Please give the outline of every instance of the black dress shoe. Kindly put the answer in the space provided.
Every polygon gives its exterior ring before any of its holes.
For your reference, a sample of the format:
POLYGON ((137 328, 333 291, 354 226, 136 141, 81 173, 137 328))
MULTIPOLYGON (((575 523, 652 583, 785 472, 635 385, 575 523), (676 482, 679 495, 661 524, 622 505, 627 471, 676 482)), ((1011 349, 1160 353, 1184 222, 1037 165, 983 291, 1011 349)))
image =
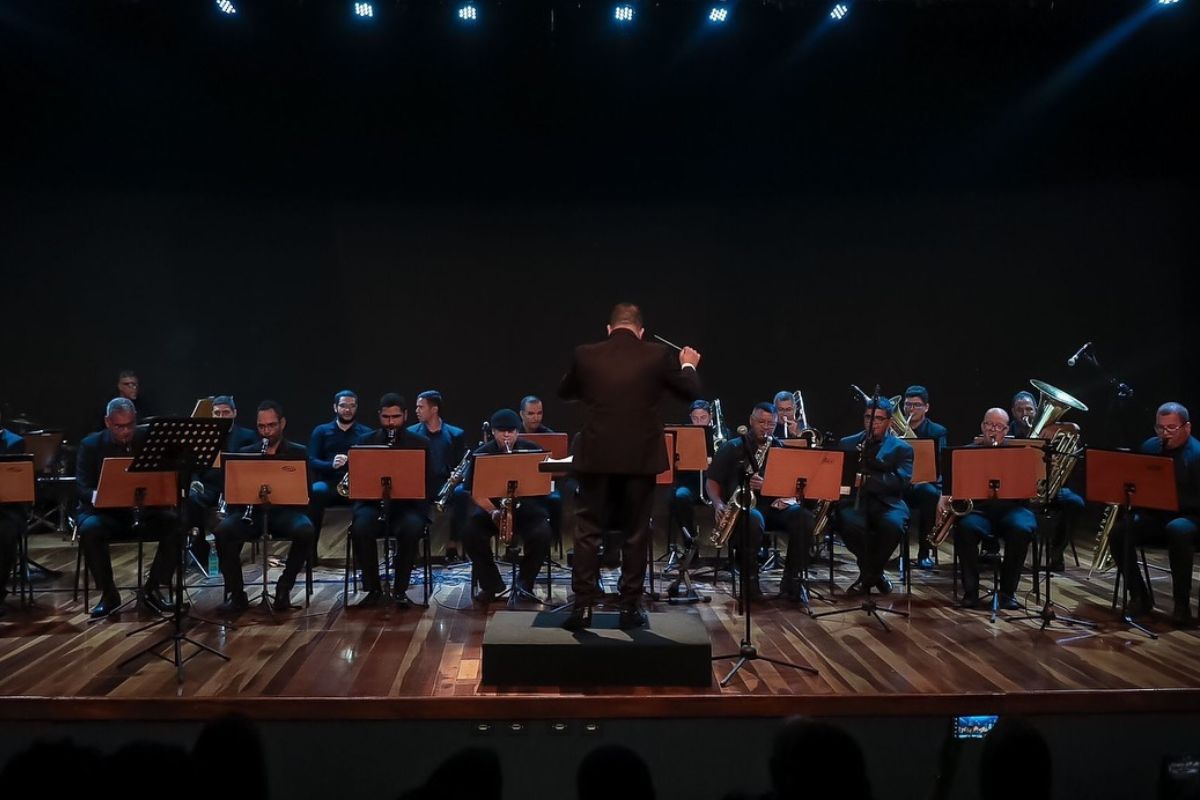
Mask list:
POLYGON ((1013 596, 1001 593, 998 599, 998 608, 1001 610, 1010 610, 1008 611, 1020 610, 1021 604, 1013 596))
POLYGON ((1181 601, 1175 603, 1171 617, 1172 623, 1178 627, 1193 627, 1195 624, 1195 620, 1190 610, 1189 601, 1181 601))
POLYGON ((404 590, 399 590, 394 598, 394 603, 397 608, 403 610, 409 609, 413 607, 413 603, 407 596, 404 590))
POLYGON ((248 598, 245 592, 235 592, 225 601, 218 605, 216 611, 220 614, 237 614, 248 610, 250 606, 248 598))
POLYGON ((1132 617, 1144 616, 1149 614, 1153 607, 1153 603, 1150 597, 1145 594, 1130 594, 1127 605, 1126 612, 1132 617))
POLYGON ((878 592, 882 595, 890 594, 893 589, 892 583, 885 575, 881 575, 875 583, 874 586, 878 592))
POLYGON ((481 589, 473 598, 474 602, 481 605, 486 606, 496 602, 498 596, 504 589, 499 590, 481 589))
POLYGON ((103 595, 98 604, 91 610, 90 615, 93 618, 99 618, 107 616, 113 612, 120 604, 120 598, 118 594, 103 595))
POLYGON ((272 609, 276 612, 282 613, 290 611, 292 607, 290 600, 290 588, 285 589, 278 586, 272 604, 272 609))
POLYGON ((174 605, 161 595, 158 589, 148 589, 143 592, 142 601, 145 606, 156 613, 163 615, 171 615, 174 611, 174 605))
POLYGON ((591 626, 592 622, 592 607, 589 605, 576 605, 572 608, 571 612, 563 622, 561 627, 570 631, 578 631, 583 630, 591 626))
POLYGON ((959 603, 962 608, 972 609, 978 607, 980 603, 980 598, 978 592, 965 592, 959 603))
POLYGON ((354 605, 354 608, 370 608, 380 606, 383 598, 382 591, 377 589, 373 589, 368 591, 362 599, 354 605))
POLYGON ((642 627, 648 625, 648 618, 645 612, 640 608, 634 607, 632 608, 622 608, 619 614, 618 627, 622 629, 628 629, 642 627))

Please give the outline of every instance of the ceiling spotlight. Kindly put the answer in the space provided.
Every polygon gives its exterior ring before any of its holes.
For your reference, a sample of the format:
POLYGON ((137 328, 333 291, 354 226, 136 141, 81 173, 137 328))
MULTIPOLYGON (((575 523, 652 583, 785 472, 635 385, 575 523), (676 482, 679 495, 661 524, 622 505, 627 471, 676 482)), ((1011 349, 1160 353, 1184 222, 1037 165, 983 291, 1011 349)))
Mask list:
POLYGON ((832 19, 840 21, 848 14, 849 10, 848 6, 839 2, 833 8, 830 13, 832 19))
POLYGON ((353 11, 355 16, 364 19, 369 19, 374 17, 374 7, 372 3, 368 2, 353 2, 353 11))
POLYGON ((708 16, 709 22, 716 24, 721 24, 726 22, 728 17, 728 9, 723 5, 718 5, 711 7, 708 16))
POLYGON ((236 8, 231 0, 216 0, 216 5, 219 11, 227 15, 233 15, 237 13, 237 9, 236 8))
POLYGON ((629 23, 633 21, 634 15, 634 9, 632 5, 626 4, 616 5, 614 12, 614 20, 619 23, 629 23))
POLYGON ((478 11, 474 3, 467 3, 457 9, 457 16, 460 21, 471 23, 478 21, 478 11))

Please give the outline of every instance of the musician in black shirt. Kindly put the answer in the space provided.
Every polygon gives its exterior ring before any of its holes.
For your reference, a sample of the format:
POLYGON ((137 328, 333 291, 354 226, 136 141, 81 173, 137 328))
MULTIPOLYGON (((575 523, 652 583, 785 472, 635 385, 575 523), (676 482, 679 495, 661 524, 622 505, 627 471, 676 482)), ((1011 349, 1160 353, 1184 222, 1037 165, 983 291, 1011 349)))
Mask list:
MULTIPOLYGON (((205 538, 205 531, 210 512, 218 508, 223 490, 223 476, 219 464, 194 476, 184 508, 187 520, 187 528, 196 530, 196 534, 191 543, 192 553, 200 565, 207 565, 209 554, 209 546, 205 538)), ((258 440, 254 431, 237 425, 235 420, 232 424, 222 449, 225 453, 238 452, 243 448, 254 445, 258 440)), ((212 418, 236 420, 237 409, 234 398, 228 395, 214 396, 212 418)))
MULTIPOLYGON (((749 517, 745 559, 749 568, 748 591, 751 600, 762 599, 756 555, 761 545, 765 529, 784 530, 788 536, 786 566, 781 585, 781 596, 807 604, 807 595, 799 576, 810 547, 814 519, 811 512, 791 498, 758 497, 756 505, 742 511, 749 517)), ((723 518, 744 474, 750 471, 749 488, 756 495, 761 493, 765 472, 769 465, 767 447, 783 447, 776 439, 767 444, 767 438, 776 429, 777 416, 774 404, 764 402, 756 405, 750 416, 746 434, 729 440, 715 454, 707 475, 706 488, 713 504, 715 518, 718 522, 723 518), (761 455, 763 462, 762 469, 754 461, 761 455)), ((742 523, 739 519, 735 524, 730 538, 738 563, 743 563, 741 551, 742 523)))
MULTIPOLYGON (((463 483, 473 504, 464 531, 464 547, 472 562, 474 575, 481 589, 474 599, 483 606, 491 603, 506 587, 491 553, 490 541, 497 533, 502 513, 498 498, 479 498, 472 494, 475 462, 471 460, 463 483)), ((518 567, 518 587, 531 594, 538 573, 549 552, 551 533, 545 497, 520 497, 513 513, 513 538, 521 537, 524 552, 518 567)), ((474 451, 474 457, 541 450, 536 444, 519 438, 521 420, 517 413, 509 409, 501 409, 492 415, 490 423, 494 438, 474 451)))
POLYGON ((369 427, 356 421, 358 406, 358 396, 351 390, 342 390, 335 395, 333 409, 336 415, 332 421, 318 425, 313 429, 307 451, 313 482, 311 488, 308 515, 314 525, 314 549, 319 540, 326 509, 333 506, 345 506, 350 504, 349 500, 338 493, 337 487, 347 472, 347 453, 350 447, 372 431, 369 427))
POLYGON ((379 570, 377 539, 385 535, 396 539, 397 545, 393 566, 395 574, 393 592, 396 605, 407 609, 411 604, 406 595, 420 540, 430 519, 430 495, 437 490, 432 464, 428 456, 429 445, 427 440, 405 430, 406 400, 398 393, 386 393, 379 401, 379 429, 361 439, 358 444, 425 451, 425 497, 419 500, 401 499, 389 501, 386 518, 389 529, 385 532, 380 517, 382 500, 359 500, 354 502, 354 522, 351 530, 355 559, 362 573, 362 583, 367 595, 355 607, 379 606, 383 599, 379 570))
MULTIPOLYGON (((532 395, 526 395, 520 402, 518 413, 522 422, 521 432, 530 434, 551 433, 556 432, 543 424, 544 414, 543 402, 539 397, 532 395)), ((552 532, 553 541, 561 543, 562 539, 561 532, 563 509, 562 494, 556 485, 546 497, 546 506, 549 516, 552 532)))
MULTIPOLYGON (((263 507, 258 505, 247 515, 245 506, 228 506, 226 517, 215 530, 216 544, 228 599, 217 610, 222 613, 237 613, 250 607, 244 588, 241 563, 241 551, 245 542, 261 535, 263 528, 263 507)), ((291 539, 282 574, 278 578, 272 606, 277 612, 290 610, 290 592, 299 573, 312 551, 315 539, 314 528, 304 506, 271 505, 266 516, 271 539, 291 539)), ((310 464, 305 446, 284 439, 286 420, 282 407, 274 401, 266 400, 258 405, 256 425, 260 442, 241 449, 242 453, 260 453, 263 458, 292 460, 310 464)))

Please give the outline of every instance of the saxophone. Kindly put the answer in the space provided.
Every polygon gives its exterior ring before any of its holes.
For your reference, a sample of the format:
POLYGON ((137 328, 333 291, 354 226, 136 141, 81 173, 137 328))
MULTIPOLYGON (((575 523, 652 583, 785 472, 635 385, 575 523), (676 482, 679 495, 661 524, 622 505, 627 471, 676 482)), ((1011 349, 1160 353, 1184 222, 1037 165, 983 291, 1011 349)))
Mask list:
POLYGON ((1103 572, 1108 570, 1111 566, 1113 561, 1111 549, 1110 538, 1119 514, 1120 506, 1116 504, 1107 504, 1104 509, 1099 530, 1096 536, 1095 548, 1091 567, 1088 574, 1090 580, 1097 571, 1103 572))
MULTIPOLYGON (((719 549, 727 543, 741 514, 755 504, 756 498, 752 490, 747 489, 749 497, 743 497, 742 487, 740 485, 734 492, 726 506, 724 512, 716 521, 708 543, 719 549)), ((746 465, 746 476, 758 474, 764 466, 768 451, 775 439, 768 434, 753 455, 752 463, 746 465)), ((738 432, 740 436, 746 436, 749 430, 744 426, 740 426, 738 432)))

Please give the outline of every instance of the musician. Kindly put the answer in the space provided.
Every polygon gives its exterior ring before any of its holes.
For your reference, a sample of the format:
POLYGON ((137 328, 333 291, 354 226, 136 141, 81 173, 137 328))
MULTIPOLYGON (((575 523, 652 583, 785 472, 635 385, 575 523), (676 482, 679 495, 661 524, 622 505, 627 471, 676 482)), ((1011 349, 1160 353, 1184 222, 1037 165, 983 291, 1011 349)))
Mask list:
MULTIPOLYGON (((443 397, 438 390, 426 390, 418 394, 416 402, 417 423, 407 427, 408 431, 429 441, 428 456, 432 463, 433 473, 436 479, 435 493, 443 486, 453 470, 462 460, 468 450, 464 430, 443 420, 441 415, 443 397)), ((449 537, 451 543, 460 541, 470 502, 460 485, 450 499, 451 519, 449 537)), ((446 551, 447 561, 457 561, 457 552, 451 544, 446 551)))
POLYGON ((380 517, 382 500, 359 500, 354 502, 354 521, 352 529, 352 542, 366 595, 355 607, 370 607, 379 605, 383 598, 379 573, 377 539, 385 535, 397 539, 397 548, 394 558, 394 599, 397 607, 408 608, 412 605, 406 596, 421 536, 430 520, 430 497, 437 487, 428 453, 429 441, 403 429, 407 416, 405 399, 397 393, 387 393, 380 398, 378 412, 380 428, 359 440, 358 445, 384 445, 399 449, 413 449, 425 451, 425 497, 419 500, 405 499, 391 500, 388 505, 387 517, 388 531, 384 532, 380 517))
POLYGON ((132 401, 124 397, 111 399, 106 407, 105 430, 88 435, 80 443, 77 454, 76 483, 78 494, 77 531, 87 565, 101 594, 100 602, 89 613, 95 618, 106 616, 120 605, 120 597, 114 581, 109 546, 114 538, 140 539, 159 543, 143 587, 142 600, 149 608, 160 613, 170 613, 173 607, 160 593, 160 588, 168 585, 178 557, 178 517, 171 509, 146 509, 140 512, 140 522, 135 529, 135 511, 131 509, 96 509, 93 504, 104 458, 131 457, 137 443, 144 438, 146 432, 137 430, 137 411, 132 401))
POLYGON ((1154 428, 1156 435, 1142 443, 1139 450, 1145 454, 1166 456, 1174 460, 1179 512, 1144 510, 1135 511, 1132 520, 1122 520, 1113 530, 1110 550, 1130 590, 1129 612, 1135 616, 1148 613, 1153 606, 1152 596, 1144 581, 1136 558, 1125 563, 1125 538, 1132 529, 1133 545, 1167 546, 1171 571, 1174 604, 1171 620, 1180 627, 1195 623, 1190 606, 1193 560, 1200 534, 1200 440, 1192 436, 1189 410, 1177 402, 1168 402, 1159 407, 1154 428))
MULTIPOLYGON (((543 402, 538 396, 528 395, 521 399, 518 412, 522 422, 521 432, 534 434, 541 433, 554 433, 554 431, 543 424, 544 415, 543 402)), ((563 509, 562 495, 556 485, 550 494, 546 496, 546 503, 552 529, 553 541, 561 543, 562 539, 561 532, 563 509)))
MULTIPOLYGON (((246 506, 231 506, 227 510, 227 515, 214 532, 221 570, 229 599, 217 607, 220 613, 237 613, 248 609, 249 603, 244 587, 241 565, 241 551, 245 542, 261 535, 263 530, 262 506, 255 505, 247 517, 246 506)), ((290 592, 300 571, 314 548, 315 538, 314 527, 303 506, 270 505, 267 515, 270 538, 291 540, 282 574, 278 578, 272 608, 281 612, 290 610, 290 592)), ((261 441, 239 449, 243 453, 261 453, 263 458, 301 461, 311 465, 306 448, 302 445, 285 439, 286 417, 279 403, 265 399, 259 404, 256 414, 256 429, 261 441)))
POLYGON ((591 623, 591 607, 598 595, 598 552, 604 529, 617 527, 623 533, 620 625, 629 628, 647 623, 640 606, 647 555, 647 539, 656 476, 669 466, 664 446, 660 403, 668 394, 690 403, 699 395, 699 380, 695 371, 701 355, 690 347, 681 348, 677 360, 664 345, 642 341, 644 330, 641 310, 632 303, 618 303, 609 315, 607 340, 575 347, 570 365, 559 386, 560 398, 584 402, 584 423, 577 441, 573 463, 580 487, 572 581, 576 602, 563 627, 575 631, 591 623))
MULTIPOLYGON (((928 540, 937 518, 937 506, 941 495, 942 481, 940 473, 934 482, 911 484, 904 496, 905 504, 920 514, 919 545, 915 567, 930 570, 934 565, 928 540)), ((928 417, 930 407, 928 390, 922 385, 911 385, 904 391, 902 409, 908 420, 909 426, 917 437, 935 440, 937 452, 941 453, 947 447, 947 429, 928 417)))
POLYGON ((351 502, 337 492, 337 487, 347 472, 347 452, 351 446, 372 432, 369 427, 356 421, 358 406, 358 396, 354 391, 342 390, 335 395, 333 409, 336 415, 332 421, 318 425, 313 429, 308 448, 310 471, 314 479, 310 491, 310 503, 308 515, 314 527, 314 552, 320 536, 326 509, 332 506, 347 506, 351 502))
POLYGON ((797 417, 798 410, 796 406, 794 393, 782 389, 774 395, 773 404, 778 414, 778 422, 772 434, 776 439, 787 438, 797 438, 802 427, 797 417))
MULTIPOLYGON (((197 531, 191 542, 192 553, 200 564, 207 565, 209 554, 209 546, 204 536, 209 513, 218 506, 223 490, 223 475, 219 465, 196 475, 191 484, 185 507, 188 529, 197 531)), ((254 431, 236 424, 237 409, 234 398, 229 395, 214 396, 212 418, 234 420, 221 452, 239 452, 241 448, 257 444, 258 438, 254 431)))
MULTIPOLYGON (((478 498, 472 493, 475 461, 471 460, 463 482, 472 505, 464 531, 463 547, 472 561, 474 576, 481 587, 474 601, 487 606, 506 588, 491 552, 490 541, 497 533, 502 513, 498 498, 478 498)), ((513 538, 521 537, 524 552, 518 566, 518 585, 521 590, 531 593, 538 573, 549 553, 551 536, 546 497, 520 497, 513 513, 513 538)), ((523 425, 520 416, 509 408, 495 411, 490 420, 493 439, 475 450, 473 456, 505 454, 512 452, 542 451, 535 443, 519 438, 518 432, 523 425)))
POLYGON ((888 398, 878 398, 875 409, 868 405, 864 414, 864 431, 841 439, 838 444, 839 448, 852 454, 847 458, 858 459, 860 454, 866 478, 856 490, 862 501, 842 500, 837 509, 838 527, 847 546, 857 559, 860 576, 847 593, 865 592, 874 587, 883 595, 892 591, 892 585, 884 573, 885 568, 901 539, 909 518, 909 510, 902 497, 911 484, 914 454, 912 447, 892 432, 891 419, 894 409, 888 398))
MULTIPOLYGON (((755 469, 749 480, 749 488, 758 498, 756 505, 748 509, 749 519, 746 546, 748 550, 744 563, 741 557, 741 521, 736 521, 731 540, 734 546, 735 559, 749 567, 748 596, 751 600, 761 600, 763 596, 759 582, 757 555, 766 529, 786 531, 788 538, 786 565, 781 584, 781 596, 807 605, 807 592, 799 578, 800 572, 810 548, 814 519, 812 513, 791 498, 760 497, 768 460, 764 451, 764 469, 755 469)), ((706 489, 713 504, 715 519, 720 521, 727 512, 728 504, 740 484, 743 474, 753 468, 756 455, 764 447, 783 447, 777 438, 766 445, 767 438, 777 429, 778 417, 774 404, 762 402, 753 407, 746 434, 729 440, 715 454, 707 475, 706 489)))
MULTIPOLYGON (((1015 596, 1021 572, 1030 544, 1036 534, 1037 520, 1026 501, 1000 500, 975 501, 973 511, 957 521, 954 536, 963 578, 963 597, 960 605, 968 609, 979 606, 979 547, 983 540, 1004 540, 1004 552, 1000 570, 1000 583, 998 590, 998 608, 1006 610, 1015 610, 1021 607, 1015 596)), ((981 423, 982 441, 970 446, 992 446, 1003 443, 1009 429, 1010 417, 1002 408, 992 408, 987 410, 981 423)))
MULTIPOLYGON (((700 471, 676 470, 673 490, 671 512, 673 520, 680 530, 682 540, 685 548, 691 547, 696 531, 695 508, 705 502, 706 495, 702 488, 706 473, 700 471)), ((709 428, 714 424, 709 402, 701 398, 693 402, 689 410, 689 424, 709 428)), ((729 436, 725 435, 725 441, 729 441, 729 436)))
MULTIPOLYGON (((117 397, 126 399, 134 404, 138 418, 143 419, 153 416, 146 401, 140 390, 140 379, 134 371, 129 369, 124 369, 118 372, 116 383, 117 397)), ((96 430, 105 430, 105 425, 102 419, 96 430)))
MULTIPOLYGON (((1049 567, 1051 571, 1062 572, 1065 568, 1064 557, 1066 548, 1086 507, 1084 498, 1069 487, 1063 485, 1049 507, 1058 512, 1048 549, 1049 567)), ((1011 433, 1014 438, 1028 438, 1036 421, 1039 409, 1033 394, 1027 391, 1020 391, 1015 394, 1012 401, 1011 433)))
MULTIPOLYGON (((4 602, 7 592, 7 582, 12 574, 17 560, 19 540, 26 530, 28 510, 26 504, 14 503, 0 504, 0 618, 6 614, 6 607, 4 602)), ((0 454, 11 455, 23 454, 25 450, 25 442, 24 438, 3 428, 0 423, 0 454)))

